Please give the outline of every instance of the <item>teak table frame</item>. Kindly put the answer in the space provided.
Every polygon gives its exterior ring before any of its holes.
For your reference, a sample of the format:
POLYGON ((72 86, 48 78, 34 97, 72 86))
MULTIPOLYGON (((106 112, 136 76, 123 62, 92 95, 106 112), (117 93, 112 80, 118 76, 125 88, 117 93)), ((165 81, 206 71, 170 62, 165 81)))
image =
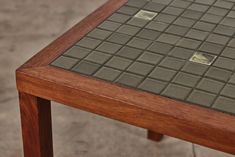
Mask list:
POLYGON ((127 88, 74 73, 61 69, 49 66, 51 62, 74 44, 87 33, 107 18, 112 13, 123 5, 128 0, 109 0, 109 1, 52 43, 19 68, 16 72, 17 87, 19 91, 19 95, 22 125, 24 152, 25 157, 53 157, 51 115, 51 110, 50 101, 55 101, 73 107, 134 125, 149 130, 148 138, 155 140, 160 140, 163 134, 178 138, 222 151, 235 154, 235 117, 231 115, 226 114, 202 107, 193 105, 156 95, 145 92, 127 88))

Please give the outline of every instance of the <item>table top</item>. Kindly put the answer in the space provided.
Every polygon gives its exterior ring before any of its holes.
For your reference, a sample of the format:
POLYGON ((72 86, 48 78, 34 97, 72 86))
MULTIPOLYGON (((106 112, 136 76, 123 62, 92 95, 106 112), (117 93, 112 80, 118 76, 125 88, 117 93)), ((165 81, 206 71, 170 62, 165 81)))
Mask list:
POLYGON ((235 110, 234 106, 235 96, 234 72, 235 68, 234 61, 235 46, 234 29, 235 23, 234 10, 235 0, 113 0, 108 1, 38 53, 16 70, 16 78, 17 88, 20 93, 25 93, 48 100, 55 101, 76 108, 130 124, 156 132, 226 152, 235 154, 235 110))
POLYGON ((88 33, 79 41, 64 53, 51 63, 51 65, 84 75, 103 80, 127 87, 145 91, 189 103, 213 109, 231 114, 235 114, 235 27, 235 0, 153 0, 149 1, 145 0, 130 0, 95 28, 88 33))

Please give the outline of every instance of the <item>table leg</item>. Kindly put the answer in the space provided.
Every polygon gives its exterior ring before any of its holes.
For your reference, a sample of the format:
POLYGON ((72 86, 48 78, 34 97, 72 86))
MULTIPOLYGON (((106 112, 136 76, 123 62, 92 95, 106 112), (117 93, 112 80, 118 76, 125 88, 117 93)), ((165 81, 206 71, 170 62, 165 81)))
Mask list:
POLYGON ((158 142, 162 140, 164 136, 165 135, 161 134, 148 130, 147 134, 147 138, 154 141, 158 142))
POLYGON ((47 100, 34 96, 24 93, 19 92, 20 109, 21 115, 22 131, 23 141, 24 153, 24 157, 53 157, 53 149, 52 134, 51 113, 51 105, 49 100, 47 100))

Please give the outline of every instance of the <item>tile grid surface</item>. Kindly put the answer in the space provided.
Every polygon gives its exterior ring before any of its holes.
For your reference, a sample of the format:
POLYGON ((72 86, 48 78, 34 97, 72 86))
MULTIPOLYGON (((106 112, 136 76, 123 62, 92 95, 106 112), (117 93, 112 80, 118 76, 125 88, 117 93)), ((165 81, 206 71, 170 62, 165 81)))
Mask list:
POLYGON ((130 0, 103 22, 90 32, 76 44, 61 56, 51 63, 51 65, 82 74, 134 88, 176 99, 228 113, 235 114, 235 13, 235 0, 130 0), (211 65, 207 65, 193 62, 189 59, 197 52, 216 57, 211 65), (157 15, 152 19, 142 19, 135 16, 143 10, 149 11, 157 15))

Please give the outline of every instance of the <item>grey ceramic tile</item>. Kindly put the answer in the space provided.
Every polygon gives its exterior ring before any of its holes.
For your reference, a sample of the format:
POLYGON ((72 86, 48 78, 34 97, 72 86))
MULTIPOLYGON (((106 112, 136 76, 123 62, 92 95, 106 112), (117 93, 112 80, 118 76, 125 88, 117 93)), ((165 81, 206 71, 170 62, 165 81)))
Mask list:
POLYGON ((232 74, 232 72, 218 68, 214 67, 211 67, 206 74, 207 77, 211 77, 210 78, 219 80, 224 81, 228 81, 229 77, 230 78, 232 74))
POLYGON ((235 84, 235 74, 233 74, 229 81, 229 83, 235 84))
POLYGON ((139 27, 142 27, 146 25, 146 24, 150 21, 139 18, 133 17, 135 18, 130 19, 127 23, 127 24, 139 27))
POLYGON ((193 87, 196 85, 200 78, 199 76, 194 75, 181 72, 179 72, 175 77, 172 82, 186 86, 193 87))
POLYGON ((84 48, 77 46, 73 46, 72 48, 67 51, 64 55, 77 58, 81 59, 87 56, 91 51, 90 49, 84 48))
POLYGON ((146 91, 152 92, 158 94, 164 89, 167 84, 166 82, 161 81, 147 78, 147 79, 144 80, 143 83, 140 84, 139 88, 146 91))
POLYGON ((235 48, 230 47, 226 47, 222 53, 221 55, 232 59, 235 59, 235 48))
POLYGON ((235 32, 235 27, 231 27, 222 25, 218 25, 214 31, 214 32, 222 35, 233 36, 235 32))
POLYGON ((117 12, 129 15, 133 15, 137 13, 139 9, 134 7, 126 6, 122 6, 117 12))
POLYGON ((194 19, 190 19, 182 17, 180 17, 173 23, 180 26, 188 27, 192 27, 196 21, 194 19))
POLYGON ((207 37, 209 33, 207 32, 202 31, 193 29, 191 29, 186 35, 186 37, 195 39, 199 40, 203 40, 207 37))
POLYGON ((146 0, 129 0, 127 4, 126 5, 139 8, 144 6, 147 2, 146 0))
POLYGON ((85 59, 85 60, 100 64, 102 64, 106 62, 111 56, 111 55, 96 51, 94 51, 88 55, 85 59))
POLYGON ((197 88, 205 91, 211 92, 217 94, 220 92, 223 87, 224 87, 225 83, 211 79, 205 78, 203 78, 199 83, 197 86, 197 88))
POLYGON ((149 52, 145 52, 136 60, 143 62, 156 65, 157 64, 162 60, 163 56, 162 55, 149 52))
POLYGON ((217 67, 223 68, 229 70, 233 70, 231 71, 235 70, 235 60, 227 58, 222 57, 218 57, 214 64, 213 65, 217 67))
POLYGON ((201 17, 201 21, 213 23, 217 24, 218 23, 222 20, 223 16, 220 16, 212 14, 204 14, 202 18, 201 17))
POLYGON ((103 52, 110 53, 108 54, 113 54, 117 52, 122 46, 118 44, 107 42, 103 42, 101 45, 96 48, 96 50, 103 52))
POLYGON ((167 23, 171 23, 178 17, 176 16, 167 14, 162 13, 158 14, 158 16, 153 20, 162 22, 167 23))
POLYGON ((166 31, 166 32, 171 33, 177 35, 183 36, 188 32, 189 28, 175 25, 170 25, 166 31))
POLYGON ((205 92, 198 90, 194 90, 190 95, 187 100, 188 101, 192 103, 193 103, 209 107, 211 106, 216 97, 216 95, 205 92))
POLYGON ((176 71, 164 68, 158 67, 156 68, 155 68, 151 74, 150 73, 149 77, 154 78, 159 80, 168 81, 169 81, 175 76, 176 72, 176 71))
POLYGON ((163 10, 163 13, 165 13, 177 16, 181 14, 184 10, 185 9, 179 8, 169 6, 167 7, 163 10))
POLYGON ((211 7, 208 11, 208 13, 221 16, 225 16, 228 12, 228 11, 229 10, 218 7, 211 7))
POLYGON ((194 51, 189 49, 179 47, 175 47, 169 54, 171 56, 172 56, 183 59, 187 59, 191 58, 192 54, 193 56, 194 51))
POLYGON ((131 36, 125 34, 119 33, 114 33, 106 40, 108 41, 119 44, 126 44, 131 38, 131 36))
POLYGON ((168 34, 162 33, 164 34, 161 34, 157 40, 158 41, 171 44, 176 44, 181 38, 181 37, 174 35, 168 34))
POLYGON ((193 3, 192 6, 191 4, 189 8, 188 6, 188 9, 201 12, 205 12, 209 7, 210 6, 199 4, 193 3))
POLYGON ((128 69, 127 70, 127 71, 137 74, 145 76, 146 75, 152 70, 154 66, 153 66, 149 64, 139 62, 135 62, 131 65, 130 65, 128 69))
POLYGON ((165 1, 159 0, 151 0, 154 2, 167 5, 171 3, 173 0, 163 0, 165 1))
POLYGON ((96 72, 94 76, 99 78, 102 79, 110 81, 114 81, 121 73, 121 71, 106 67, 102 67, 99 71, 96 72))
POLYGON ((186 38, 182 38, 177 44, 177 46, 184 47, 185 48, 194 49, 198 48, 201 43, 202 42, 197 40, 186 38))
POLYGON ((229 27, 234 27, 235 25, 235 18, 225 17, 221 22, 222 25, 231 26, 229 27))
POLYGON ((213 5, 215 6, 228 9, 231 9, 234 3, 223 0, 220 0, 216 1, 217 2, 213 5))
POLYGON ((126 15, 117 13, 114 13, 113 15, 108 18, 108 20, 120 23, 124 23, 128 20, 129 20, 131 16, 126 15))
POLYGON ((148 29, 144 29, 142 30, 135 36, 147 39, 154 40, 160 35, 160 32, 148 29))
POLYGON ((143 79, 144 78, 138 75, 127 73, 123 73, 117 80, 116 82, 122 84, 132 87, 136 87, 140 84, 143 79))
POLYGON ((197 20, 201 18, 203 14, 204 13, 192 10, 187 9, 187 11, 186 9, 182 15, 182 17, 185 17, 195 19, 197 20))
POLYGON ((194 26, 193 27, 193 28, 198 29, 204 31, 208 31, 208 32, 213 30, 214 29, 216 25, 214 24, 201 21, 197 21, 199 22, 196 22, 194 26))
POLYGON ((106 30, 113 31, 117 30, 121 25, 120 23, 109 21, 104 21, 100 26, 99 24, 98 28, 101 28, 106 30))
POLYGON ((191 2, 183 0, 175 0, 169 5, 172 6, 180 8, 187 8, 191 3, 191 2))
POLYGON ((219 55, 222 51, 224 47, 224 46, 213 43, 208 42, 204 42, 199 49, 200 51, 207 52, 217 55, 219 55))
POLYGON ((132 62, 131 60, 120 57, 116 57, 116 56, 112 58, 104 65, 117 69, 122 70, 123 70, 127 68, 131 63, 132 62))
POLYGON ((221 93, 221 95, 227 96, 228 97, 235 98, 235 93, 234 95, 235 91, 235 85, 233 85, 227 84, 223 89, 221 93))
POLYGON ((132 36, 138 33, 140 29, 139 27, 128 25, 123 25, 116 31, 122 33, 129 35, 133 35, 132 36))
POLYGON ((215 102, 213 106, 213 108, 218 109, 218 110, 230 113, 233 113, 234 115, 235 111, 235 107, 234 103, 235 105, 235 100, 233 99, 227 98, 220 96, 215 102))
POLYGON ((144 27, 146 28, 158 31, 163 31, 167 28, 169 24, 161 22, 153 21, 152 21, 147 25, 144 27))
POLYGON ((166 57, 159 65, 163 67, 166 67, 171 69, 178 70, 184 65, 185 61, 183 60, 171 57, 166 57))
POLYGON ((183 71, 193 74, 199 75, 203 75, 207 70, 209 66, 205 65, 192 62, 187 62, 182 69, 182 71, 183 71))
POLYGON ((195 0, 196 3, 204 4, 209 5, 213 4, 216 0, 195 0))
POLYGON ((233 10, 229 12, 227 16, 227 17, 234 18, 235 18, 235 11, 233 10))
POLYGON ((87 48, 93 49, 97 47, 101 42, 101 40, 94 39, 92 38, 85 37, 79 41, 76 45, 77 45, 87 48))
POLYGON ((152 2, 148 2, 144 7, 145 11, 146 10, 157 12, 161 12, 166 6, 166 5, 158 3, 152 2))
POLYGON ((87 36, 94 38, 101 39, 101 40, 105 39, 110 35, 111 35, 112 32, 100 29, 97 29, 97 28, 93 30, 89 33, 88 34, 87 36))
POLYGON ((191 90, 191 88, 184 87, 179 85, 171 84, 163 91, 162 95, 163 94, 165 96, 172 98, 174 98, 184 100, 190 92, 191 90))
POLYGON ((129 41, 127 45, 132 47, 142 49, 146 49, 151 43, 151 41, 149 40, 144 39, 135 37, 136 38, 133 38, 130 42, 129 41))
POLYGON ((229 37, 227 37, 222 35, 214 34, 210 34, 208 38, 207 37, 207 41, 215 43, 224 45, 229 41, 229 37))
POLYGON ((73 70, 73 71, 81 73, 81 74, 90 75, 94 74, 99 68, 101 66, 98 64, 93 63, 86 61, 82 61, 71 69, 73 70))
POLYGON ((228 44, 228 46, 233 47, 235 48, 235 38, 232 38, 228 44))
POLYGON ((116 55, 130 59, 134 60, 135 59, 142 53, 142 50, 126 46, 124 47, 119 51, 118 51, 116 55))
POLYGON ((62 68, 67 69, 69 69, 73 67, 79 60, 79 59, 72 58, 64 56, 61 56, 54 61, 53 62, 51 65, 62 68))
POLYGON ((162 54, 166 54, 174 47, 172 45, 165 43, 155 42, 147 49, 150 51, 162 54))

